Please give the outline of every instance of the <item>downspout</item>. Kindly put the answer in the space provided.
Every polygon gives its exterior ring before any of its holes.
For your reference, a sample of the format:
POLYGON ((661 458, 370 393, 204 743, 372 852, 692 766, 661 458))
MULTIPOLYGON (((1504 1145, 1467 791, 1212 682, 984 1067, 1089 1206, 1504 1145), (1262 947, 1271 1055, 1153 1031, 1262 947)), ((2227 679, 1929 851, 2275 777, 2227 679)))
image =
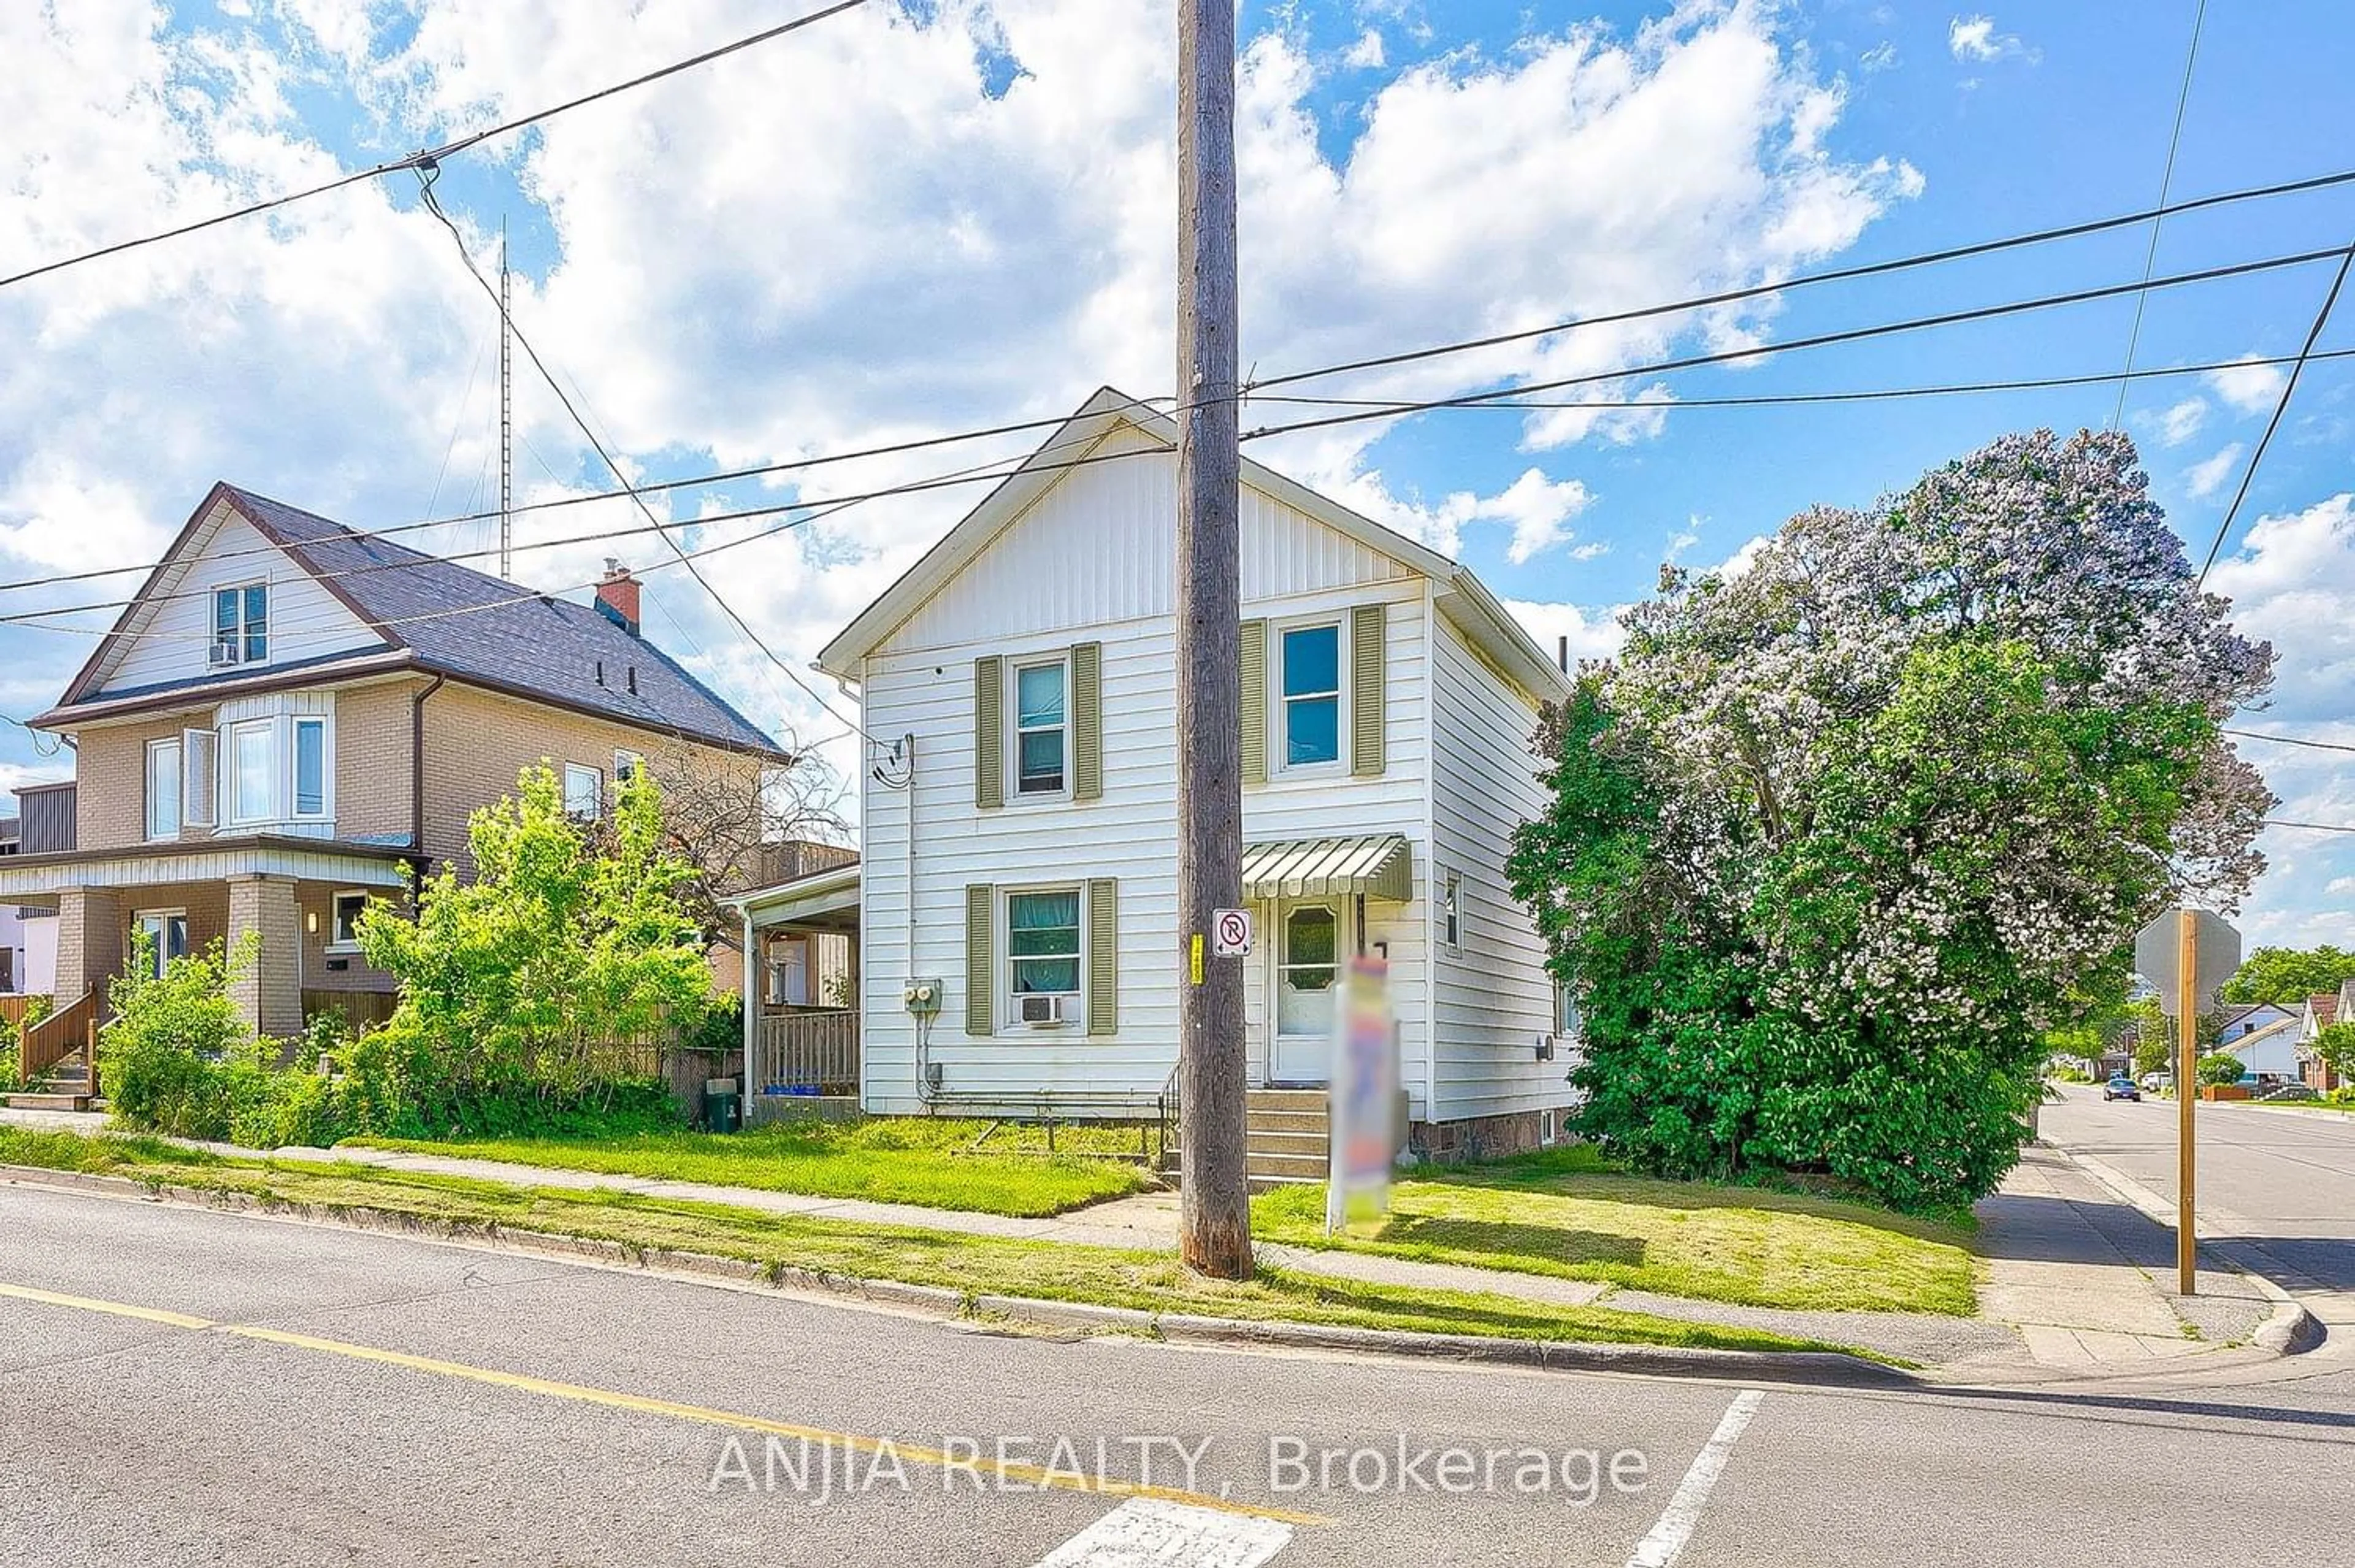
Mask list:
POLYGON ((414 855, 413 872, 421 878, 425 858, 425 747, 424 704, 445 684, 446 677, 437 672, 429 684, 411 698, 411 807, 412 826, 411 845, 414 855))
MULTIPOLYGON (((915 912, 917 853, 916 839, 918 820, 915 736, 911 731, 903 737, 905 784, 908 802, 906 831, 903 848, 904 877, 903 986, 917 977, 917 921, 915 912)), ((929 1107, 936 1098, 930 1083, 928 1055, 932 1025, 923 1015, 909 1009, 911 1035, 914 1085, 920 1103, 929 1107)))

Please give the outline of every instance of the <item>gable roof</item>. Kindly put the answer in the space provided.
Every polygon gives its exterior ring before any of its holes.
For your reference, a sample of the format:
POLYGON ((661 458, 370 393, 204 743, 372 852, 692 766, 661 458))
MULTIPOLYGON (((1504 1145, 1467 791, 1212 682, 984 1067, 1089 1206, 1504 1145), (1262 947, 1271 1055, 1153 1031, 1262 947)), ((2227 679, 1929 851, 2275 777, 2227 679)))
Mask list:
MULTIPOLYGON (((1170 417, 1114 388, 1101 388, 988 496, 826 645, 817 660, 819 667, 844 679, 857 678, 858 662, 891 635, 1109 437, 1124 428, 1135 430, 1175 453, 1178 428, 1170 417)), ((1245 456, 1241 463, 1241 482, 1438 583, 1442 607, 1486 655, 1541 699, 1562 700, 1571 693, 1570 680, 1468 568, 1245 456)))
MULTIPOLYGON (((628 724, 667 731, 727 749, 784 757, 775 741, 651 642, 627 632, 592 605, 558 599, 224 483, 217 485, 58 706, 36 722, 67 724, 81 710, 101 706, 90 699, 114 649, 218 505, 225 504, 313 577, 379 637, 378 645, 309 662, 314 671, 350 664, 414 668, 628 724)), ((209 672, 184 682, 108 696, 106 699, 167 698, 198 687, 242 687, 304 667, 278 665, 253 671, 209 672)))

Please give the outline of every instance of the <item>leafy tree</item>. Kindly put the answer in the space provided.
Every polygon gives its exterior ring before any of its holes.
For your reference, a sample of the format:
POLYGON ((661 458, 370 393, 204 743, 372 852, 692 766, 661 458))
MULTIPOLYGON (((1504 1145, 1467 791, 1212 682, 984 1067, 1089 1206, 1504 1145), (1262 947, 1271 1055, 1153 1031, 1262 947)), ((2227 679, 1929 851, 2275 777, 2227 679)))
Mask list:
POLYGON ((1664 571, 1660 596, 1627 611, 1622 659, 1590 671, 1538 739, 1552 803, 1516 834, 1510 873, 1586 1011, 1582 1130, 1634 1160, 1668 1172, 1732 1174, 1761 1167, 1830 1172, 1904 1208, 1950 1206, 1989 1191, 2018 1156, 2019 1118, 2036 1099, 2046 1031, 2120 1007, 2119 956, 2142 922, 2186 889, 2229 906, 2264 864, 2252 846, 2271 794, 2220 737, 2220 720, 2268 685, 2272 654, 2232 633, 2219 602, 2200 596, 2122 435, 2038 433, 2002 441, 1862 513, 1820 509, 1796 517, 1735 577, 1664 571))
POLYGON ((2340 1077, 2355 1077, 2355 1021, 2340 1021, 2326 1027, 2318 1032, 2314 1046, 2315 1053, 2340 1077))
POLYGON ((2268 945, 2254 949, 2218 991, 2219 1000, 2230 1004, 2273 1002, 2295 1005, 2316 994, 2335 994, 2348 978, 2355 978, 2355 953, 2343 952, 2334 945, 2327 944, 2309 950, 2268 945))
POLYGON ((679 894, 694 871, 666 848, 659 789, 643 776, 623 785, 609 822, 594 831, 567 816, 554 773, 544 765, 524 771, 516 795, 475 813, 469 825, 474 880, 464 883, 447 867, 421 884, 413 922, 386 905, 372 905, 359 923, 360 946, 368 962, 394 975, 401 997, 387 1031, 401 1056, 409 1097, 444 1096, 532 1085, 566 1096, 600 1079, 602 1048, 697 1027, 712 1006, 712 987, 700 935, 679 894))

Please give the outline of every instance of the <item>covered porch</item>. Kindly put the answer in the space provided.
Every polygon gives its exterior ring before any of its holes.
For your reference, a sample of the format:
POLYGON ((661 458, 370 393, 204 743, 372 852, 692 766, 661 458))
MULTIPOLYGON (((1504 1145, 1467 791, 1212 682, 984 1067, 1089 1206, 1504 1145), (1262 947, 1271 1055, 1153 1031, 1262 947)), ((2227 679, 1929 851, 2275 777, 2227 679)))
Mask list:
POLYGON ((861 1066, 859 1012, 859 868, 855 861, 762 889, 733 901, 741 916, 746 968, 744 1117, 748 1125, 777 1118, 799 1102, 858 1095, 861 1066))
POLYGON ((78 1055, 86 1067, 90 1041, 106 1016, 108 985, 144 947, 156 965, 220 942, 233 950, 250 934, 256 941, 251 961, 231 980, 230 996, 243 1019, 259 1033, 283 1040, 299 1034, 310 1014, 333 1009, 357 1020, 383 1017, 393 987, 389 976, 367 968, 353 940, 353 922, 369 899, 406 899, 402 851, 373 845, 263 838, 150 845, 129 850, 79 850, 10 858, 0 865, 0 901, 57 911, 56 987, 52 1019, 27 1035, 18 1072, 29 1082, 78 1055))

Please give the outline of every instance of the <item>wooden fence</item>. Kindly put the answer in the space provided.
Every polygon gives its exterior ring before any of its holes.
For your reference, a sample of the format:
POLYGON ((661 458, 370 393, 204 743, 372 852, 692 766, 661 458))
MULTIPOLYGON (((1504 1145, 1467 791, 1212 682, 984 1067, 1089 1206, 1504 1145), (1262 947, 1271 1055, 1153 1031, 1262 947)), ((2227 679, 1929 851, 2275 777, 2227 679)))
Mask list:
POLYGON ((19 1029, 35 997, 28 995, 9 994, 0 996, 0 1027, 12 1036, 19 1029))

